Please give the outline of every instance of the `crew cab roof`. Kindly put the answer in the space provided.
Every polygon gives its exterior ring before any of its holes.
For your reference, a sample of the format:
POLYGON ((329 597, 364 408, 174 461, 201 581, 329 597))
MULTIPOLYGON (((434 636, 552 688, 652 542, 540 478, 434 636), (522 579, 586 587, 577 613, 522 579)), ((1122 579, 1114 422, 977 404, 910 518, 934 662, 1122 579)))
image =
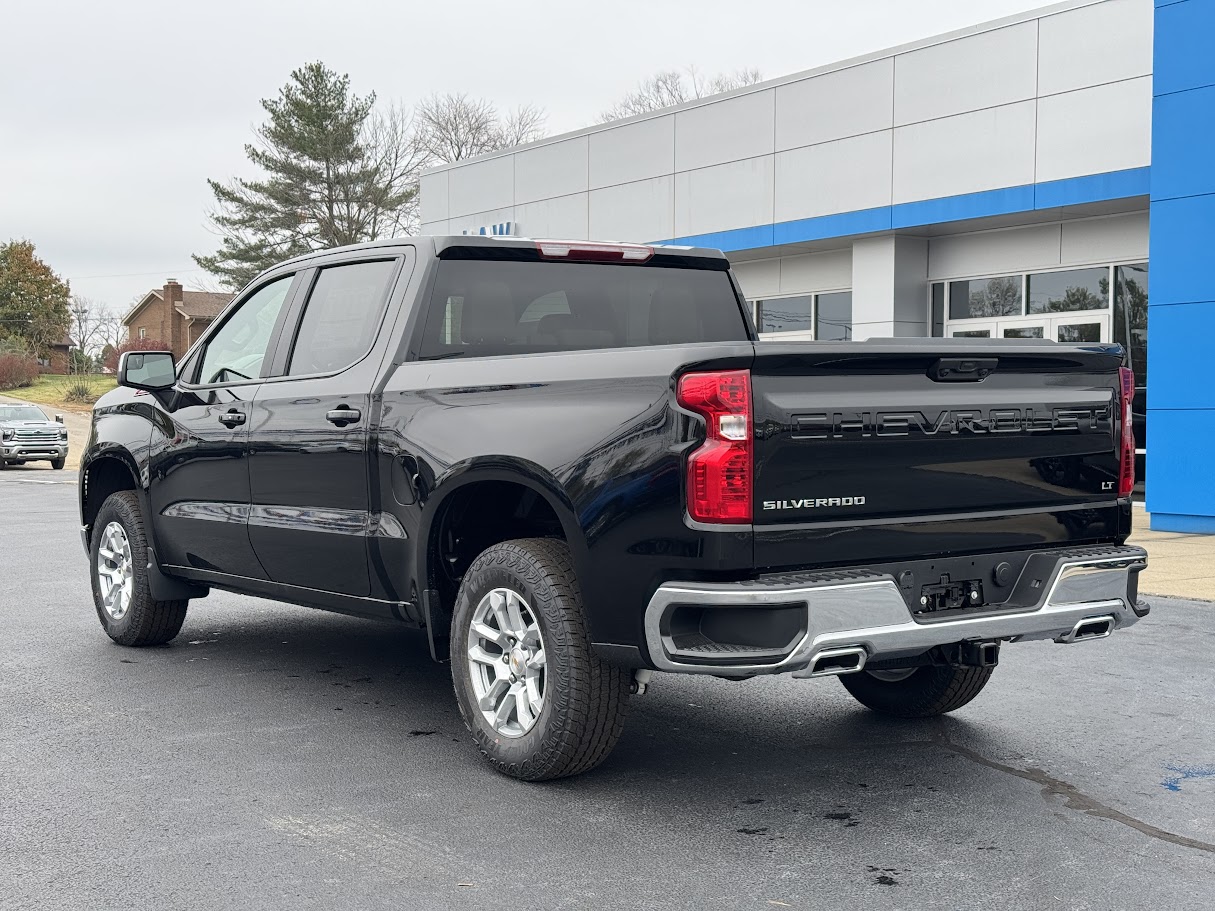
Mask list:
MULTIPOLYGON (((436 255, 444 258, 461 249, 473 250, 524 251, 534 251, 538 238, 496 235, 417 235, 399 237, 315 251, 276 264, 274 270, 286 265, 302 263, 324 256, 359 250, 375 251, 410 245, 414 246, 429 239, 433 242, 436 255)), ((669 245, 649 245, 660 256, 676 256, 680 259, 714 261, 701 263, 701 268, 728 269, 728 259, 719 249, 669 245)), ((559 239, 572 244, 583 243, 615 243, 607 241, 578 241, 559 239)))

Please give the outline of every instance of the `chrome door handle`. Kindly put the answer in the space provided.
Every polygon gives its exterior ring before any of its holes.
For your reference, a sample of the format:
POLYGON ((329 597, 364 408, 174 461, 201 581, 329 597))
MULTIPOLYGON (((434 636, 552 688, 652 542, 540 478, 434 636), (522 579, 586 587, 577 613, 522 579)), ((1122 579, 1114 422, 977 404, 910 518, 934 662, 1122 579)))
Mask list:
POLYGON ((245 414, 235 410, 231 410, 228 412, 220 415, 218 419, 221 423, 230 428, 246 423, 246 418, 245 414))
POLYGON ((340 427, 357 422, 361 419, 361 410, 347 406, 343 406, 326 413, 326 420, 340 427))

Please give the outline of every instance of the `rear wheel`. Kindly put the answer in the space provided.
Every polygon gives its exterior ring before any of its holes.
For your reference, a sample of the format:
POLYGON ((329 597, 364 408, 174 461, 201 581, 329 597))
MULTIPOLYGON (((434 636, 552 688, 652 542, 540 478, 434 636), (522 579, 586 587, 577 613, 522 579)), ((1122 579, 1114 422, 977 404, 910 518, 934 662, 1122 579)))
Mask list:
POLYGON ((630 673, 601 661, 591 649, 582 608, 581 595, 568 549, 562 542, 548 539, 521 539, 498 544, 481 553, 463 577, 454 613, 451 640, 453 681, 461 713, 482 754, 500 772, 524 780, 546 780, 577 774, 595 767, 607 757, 622 733, 630 682, 630 673))
POLYGON ((967 704, 979 694, 991 677, 994 667, 923 666, 906 670, 868 671, 840 676, 841 683, 855 699, 870 709, 880 713, 902 718, 926 718, 953 711, 967 704))
POLYGON ((184 622, 188 604, 187 600, 159 601, 151 596, 148 585, 148 551, 142 516, 137 497, 133 491, 120 491, 105 499, 93 526, 90 551, 92 586, 97 614, 106 633, 116 642, 123 645, 140 646, 163 644, 176 637, 184 622))

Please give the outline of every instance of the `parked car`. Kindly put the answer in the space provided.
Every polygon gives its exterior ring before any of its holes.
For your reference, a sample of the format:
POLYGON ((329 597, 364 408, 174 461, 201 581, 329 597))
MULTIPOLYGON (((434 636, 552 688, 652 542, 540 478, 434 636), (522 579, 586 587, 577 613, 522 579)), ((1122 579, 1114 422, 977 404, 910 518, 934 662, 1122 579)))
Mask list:
POLYGON ((53 469, 59 470, 63 469, 67 458, 69 445, 67 428, 63 424, 62 415, 55 415, 54 420, 49 419, 39 407, 31 404, 10 404, 0 403, 0 470, 11 464, 21 464, 32 461, 49 461, 53 469))
POLYGON ((133 646, 167 643, 182 629, 189 601, 217 588, 423 628, 435 660, 449 660, 459 707, 480 751, 501 772, 531 781, 575 774, 601 763, 620 736, 630 695, 643 692, 655 671, 744 679, 758 675, 836 676, 865 707, 901 718, 934 716, 969 703, 987 684, 1004 644, 1042 638, 1067 643, 1104 638, 1148 613, 1136 590, 1146 552, 1124 543, 1130 531, 1134 449, 1128 411, 1132 380, 1117 345, 966 339, 760 342, 725 256, 714 250, 468 236, 395 240, 290 259, 259 277, 219 316, 179 365, 168 352, 125 353, 116 388, 96 404, 80 479, 80 512, 98 618, 112 640, 133 646))

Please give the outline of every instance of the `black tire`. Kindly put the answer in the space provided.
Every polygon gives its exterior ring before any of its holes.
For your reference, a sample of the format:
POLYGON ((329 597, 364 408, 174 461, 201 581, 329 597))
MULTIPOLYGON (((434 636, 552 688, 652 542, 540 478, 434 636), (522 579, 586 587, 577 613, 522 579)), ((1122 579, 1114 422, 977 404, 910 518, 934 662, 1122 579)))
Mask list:
POLYGON ((454 612, 450 641, 453 682, 461 715, 483 755, 498 772, 523 780, 542 781, 579 774, 597 766, 609 755, 622 733, 632 673, 602 661, 594 654, 587 634, 580 589, 567 546, 553 539, 520 539, 494 545, 477 557, 463 578, 454 612), (546 656, 544 701, 533 726, 519 737, 501 735, 482 715, 474 694, 468 653, 470 622, 479 603, 490 591, 506 587, 521 596, 540 627, 546 656))
POLYGON ((900 680, 881 680, 866 671, 839 676, 842 684, 855 699, 873 711, 905 719, 932 717, 953 711, 967 704, 979 694, 990 679, 994 668, 935 666, 924 666, 915 669, 910 676, 900 680))
POLYGON ((60 470, 64 469, 65 465, 66 459, 63 458, 59 459, 51 460, 51 465, 53 470, 60 470))
POLYGON ((95 606, 101 625, 109 637, 119 644, 129 646, 144 646, 159 645, 170 641, 179 633, 187 613, 188 600, 158 601, 151 596, 148 586, 148 550, 142 515, 136 494, 132 491, 122 491, 110 495, 104 502, 92 527, 90 546, 90 574, 95 606), (101 593, 98 568, 99 552, 105 529, 114 521, 123 527, 130 548, 132 572, 132 592, 129 605, 120 617, 115 618, 106 610, 101 593))

